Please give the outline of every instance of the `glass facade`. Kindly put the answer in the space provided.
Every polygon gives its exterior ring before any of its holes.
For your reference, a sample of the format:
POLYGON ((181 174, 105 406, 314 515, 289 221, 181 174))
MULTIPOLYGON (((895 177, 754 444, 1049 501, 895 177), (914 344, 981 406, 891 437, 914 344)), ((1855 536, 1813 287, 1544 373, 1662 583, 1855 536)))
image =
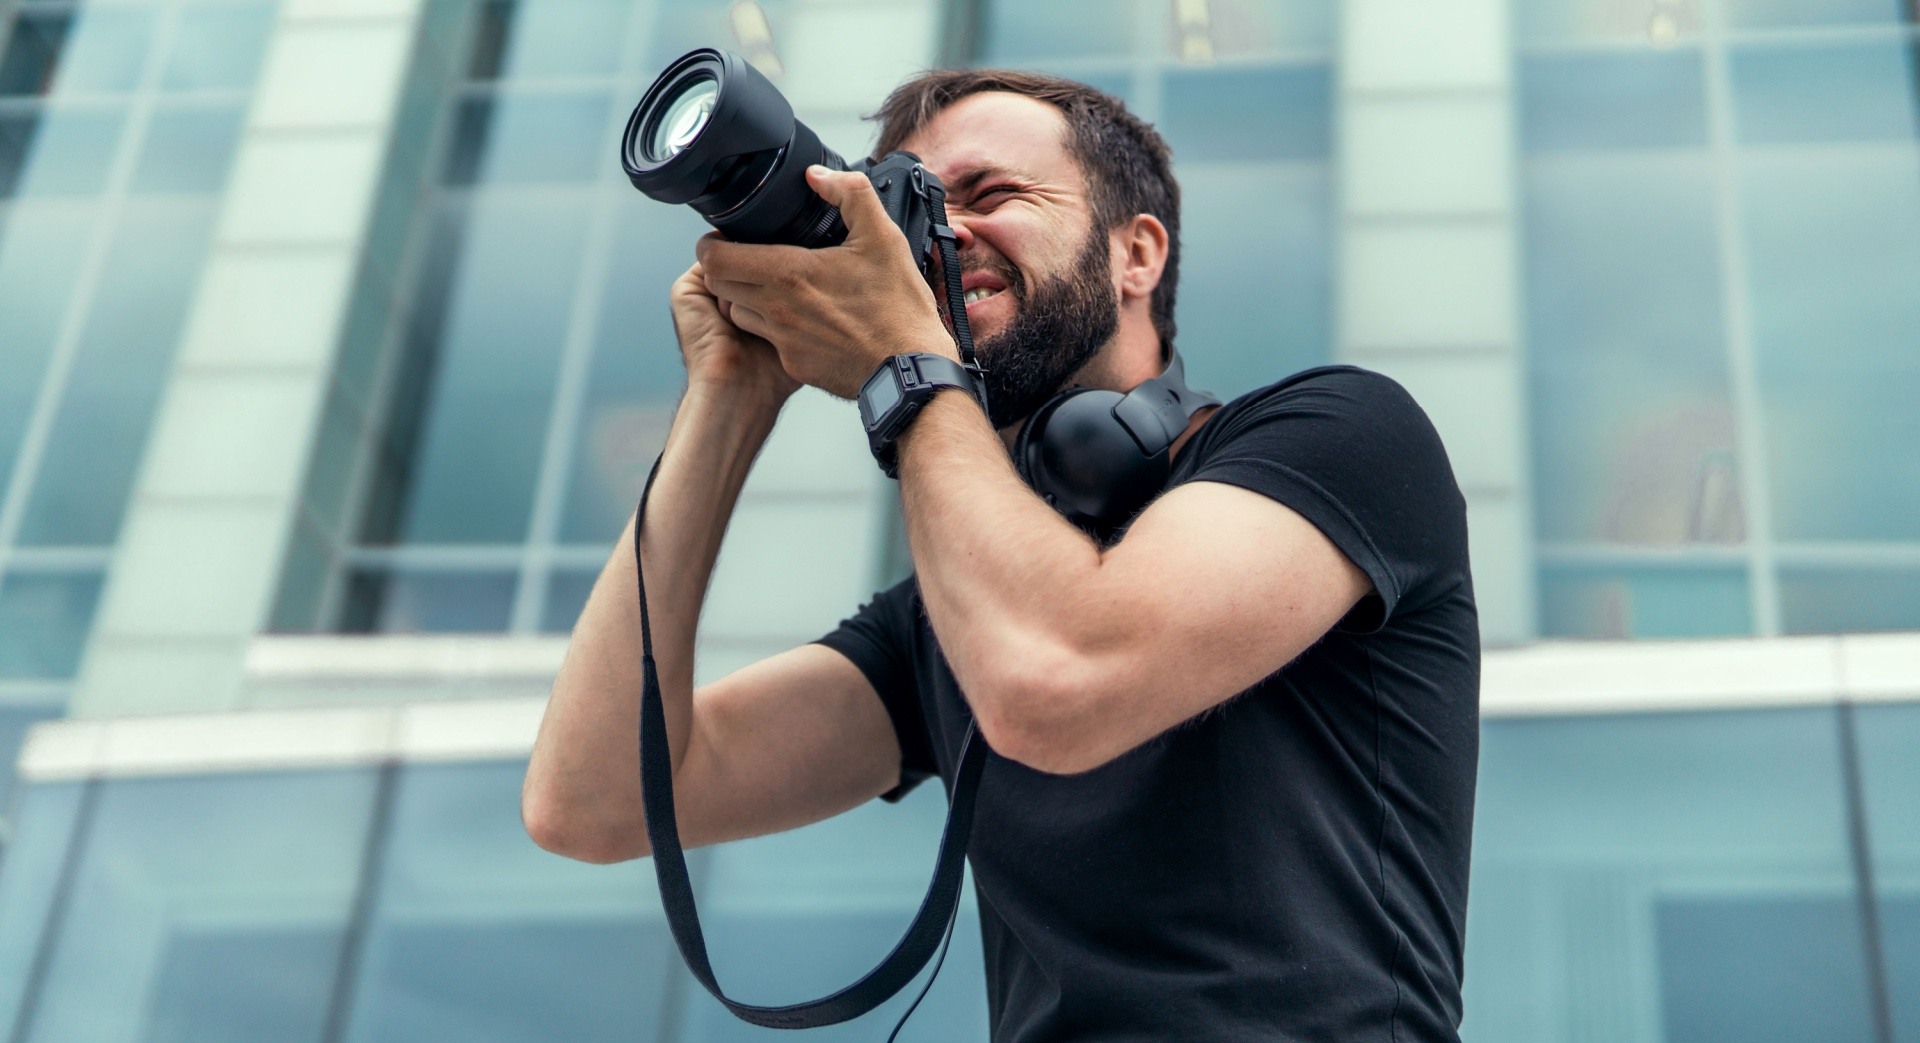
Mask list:
POLYGON ((0 12, 0 351, 0 681, 68 679, 76 670, 109 558, 193 291, 277 4, 236 0, 158 0, 136 4, 27 1, 0 12))
POLYGON ((1543 635, 1554 636, 1671 637, 1914 629, 1920 611, 1920 456, 1891 449, 1920 443, 1913 403, 1920 379, 1920 177, 1920 85, 1911 5, 1805 0, 1718 0, 1652 5, 1569 0, 1517 5, 1516 93, 1522 144, 1526 303, 1543 635))
MULTIPOLYGON (((735 1020, 687 977, 665 928, 648 862, 595 867, 547 855, 528 842, 517 818, 520 761, 38 785, 29 789, 0 881, 0 1017, 18 1040, 230 1040, 475 1041, 598 1040, 721 1041, 778 1036, 735 1020)), ((1508 1041, 1915 1040, 1920 1020, 1920 778, 1908 753, 1920 740, 1920 703, 1847 707, 1488 720, 1485 729, 1469 921, 1465 1040, 1508 1041)), ((888 951, 923 894, 944 807, 939 793, 923 786, 898 807, 876 803, 802 831, 695 852, 691 863, 718 976, 736 996, 757 1003, 795 1002, 842 986, 888 951)), ((911 1039, 966 1041, 986 1038, 985 983, 970 893, 943 972, 907 1030, 911 1039)), ((808 1038, 875 1039, 892 1026, 911 994, 866 1017, 808 1038)))

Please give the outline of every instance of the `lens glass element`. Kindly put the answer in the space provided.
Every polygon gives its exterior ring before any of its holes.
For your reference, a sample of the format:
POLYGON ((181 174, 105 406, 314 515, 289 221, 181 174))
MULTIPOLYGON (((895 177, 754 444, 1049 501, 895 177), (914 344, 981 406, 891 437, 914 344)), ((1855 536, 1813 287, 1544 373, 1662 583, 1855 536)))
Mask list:
POLYGON ((648 160, 659 162, 672 158, 692 143, 707 125, 719 97, 719 82, 711 77, 701 77, 687 84, 668 104, 665 111, 654 123, 647 141, 648 160))

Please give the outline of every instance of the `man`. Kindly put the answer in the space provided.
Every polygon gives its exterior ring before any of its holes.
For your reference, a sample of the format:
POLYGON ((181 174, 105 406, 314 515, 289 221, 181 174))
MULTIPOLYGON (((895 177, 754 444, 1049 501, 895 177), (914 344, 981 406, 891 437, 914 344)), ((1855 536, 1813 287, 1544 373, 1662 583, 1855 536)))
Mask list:
MULTIPOLYGON (((814 190, 841 207, 851 232, 844 246, 816 251, 704 239, 671 298, 690 383, 668 440, 642 538, 683 838, 689 847, 797 827, 953 769, 969 719, 989 744, 970 856, 979 895, 994 1040, 1452 1040, 1456 1038, 1477 733, 1478 645, 1462 501, 1433 428, 1397 384, 1354 368, 1309 371, 1195 416, 1176 444, 1171 485, 1110 545, 1079 532, 1023 484, 1008 457, 1021 422, 1053 392, 1075 383, 1124 391, 1161 372, 1172 346, 1179 200, 1164 142, 1111 98, 1072 82, 1024 73, 931 72, 899 88, 883 108, 880 150, 913 150, 944 181, 994 416, 964 394, 937 394, 897 441, 899 480, 916 577, 878 596, 831 635, 692 690, 695 623, 724 527, 751 462, 784 400, 802 381, 846 398, 889 356, 916 351, 958 357, 935 300, 862 174, 809 171, 814 190)), ((611 557, 576 628, 529 767, 522 813, 536 842, 576 858, 610 862, 648 853, 637 775, 638 610, 629 531, 611 557)))

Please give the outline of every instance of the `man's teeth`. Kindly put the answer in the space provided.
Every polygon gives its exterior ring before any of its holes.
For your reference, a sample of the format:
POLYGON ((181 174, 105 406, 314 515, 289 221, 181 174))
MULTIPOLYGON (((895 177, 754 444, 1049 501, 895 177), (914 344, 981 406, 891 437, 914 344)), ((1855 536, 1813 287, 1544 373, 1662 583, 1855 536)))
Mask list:
POLYGON ((966 292, 964 299, 967 304, 971 304, 1001 292, 995 289, 981 288, 976 288, 966 292))

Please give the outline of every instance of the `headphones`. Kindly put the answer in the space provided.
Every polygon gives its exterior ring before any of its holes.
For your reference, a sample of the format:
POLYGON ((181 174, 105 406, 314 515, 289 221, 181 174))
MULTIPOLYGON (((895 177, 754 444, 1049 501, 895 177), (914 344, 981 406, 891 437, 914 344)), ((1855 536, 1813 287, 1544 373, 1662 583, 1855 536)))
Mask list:
POLYGON ((1217 396, 1187 387, 1182 359, 1175 349, 1165 370, 1126 393, 1078 386, 1062 391, 1040 407, 1024 424, 1012 454, 1017 470, 1030 487, 1077 526, 1103 537, 1119 529, 1164 488, 1171 472, 1171 447, 1200 409, 1222 404, 1217 396))

